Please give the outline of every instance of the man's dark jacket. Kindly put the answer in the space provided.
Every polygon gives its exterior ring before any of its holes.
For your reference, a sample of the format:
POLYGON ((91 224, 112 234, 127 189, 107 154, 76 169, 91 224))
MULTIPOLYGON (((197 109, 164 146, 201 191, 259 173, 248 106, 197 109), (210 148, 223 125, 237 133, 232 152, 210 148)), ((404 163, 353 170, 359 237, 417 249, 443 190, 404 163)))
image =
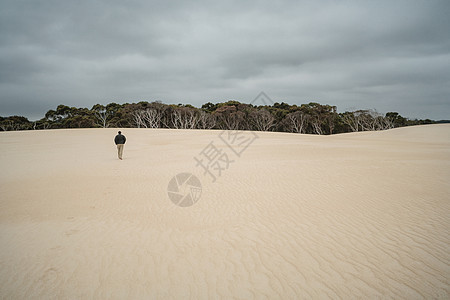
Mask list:
POLYGON ((116 145, 119 144, 125 144, 126 140, 125 136, 121 134, 117 134, 119 135, 116 135, 115 140, 114 140, 116 145))

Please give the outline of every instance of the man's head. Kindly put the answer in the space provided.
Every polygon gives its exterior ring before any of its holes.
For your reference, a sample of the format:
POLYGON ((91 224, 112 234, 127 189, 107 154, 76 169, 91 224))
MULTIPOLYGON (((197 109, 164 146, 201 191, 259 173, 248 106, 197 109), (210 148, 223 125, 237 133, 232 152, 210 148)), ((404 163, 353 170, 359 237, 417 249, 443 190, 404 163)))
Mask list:
POLYGON ((118 131, 118 134, 121 134, 121 131, 118 131))

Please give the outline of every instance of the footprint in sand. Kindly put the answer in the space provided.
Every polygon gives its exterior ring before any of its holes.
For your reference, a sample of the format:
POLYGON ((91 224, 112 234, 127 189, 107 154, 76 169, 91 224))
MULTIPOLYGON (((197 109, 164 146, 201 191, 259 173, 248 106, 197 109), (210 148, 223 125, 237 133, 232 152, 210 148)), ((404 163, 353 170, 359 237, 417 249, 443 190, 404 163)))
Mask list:
POLYGON ((57 281, 59 274, 58 270, 54 268, 48 268, 48 269, 44 271, 43 275, 39 278, 40 281, 46 284, 55 284, 57 281))
POLYGON ((66 237, 67 236, 70 236, 75 234, 79 232, 79 230, 73 229, 71 230, 69 230, 65 232, 66 237))

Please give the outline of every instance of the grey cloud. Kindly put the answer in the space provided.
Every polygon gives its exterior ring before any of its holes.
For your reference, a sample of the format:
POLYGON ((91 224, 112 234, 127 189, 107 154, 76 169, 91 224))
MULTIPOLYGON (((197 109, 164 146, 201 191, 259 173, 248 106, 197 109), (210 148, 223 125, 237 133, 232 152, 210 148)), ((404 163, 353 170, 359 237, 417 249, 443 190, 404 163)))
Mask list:
POLYGON ((340 110, 351 108, 376 108, 381 111, 396 110, 410 117, 450 118, 449 94, 450 78, 449 73, 450 33, 450 4, 446 1, 229 1, 58 1, 54 0, 34 1, 1 1, 0 20, 0 115, 23 114, 33 118, 41 117, 46 111, 61 103, 69 105, 91 107, 94 103, 112 101, 159 100, 171 103, 183 102, 200 105, 206 101, 234 99, 250 102, 262 89, 275 100, 300 104, 311 100, 337 105, 340 110))

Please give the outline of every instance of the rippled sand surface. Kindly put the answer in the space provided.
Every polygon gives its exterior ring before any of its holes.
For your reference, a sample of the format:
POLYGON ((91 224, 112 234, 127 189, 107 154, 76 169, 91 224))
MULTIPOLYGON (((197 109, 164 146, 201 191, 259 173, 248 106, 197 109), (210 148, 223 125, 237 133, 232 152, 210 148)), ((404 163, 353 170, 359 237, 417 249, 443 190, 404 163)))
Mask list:
MULTIPOLYGON (((219 131, 122 129, 127 138, 123 161, 118 160, 113 139, 117 129, 98 129, 0 132, 0 299, 209 299, 380 298, 413 299, 450 298, 450 125, 427 125, 383 131, 321 136, 257 132, 246 148, 242 138, 239 152, 227 146, 219 131), (193 206, 179 207, 168 198, 168 184, 175 175, 185 172, 196 175, 202 186, 200 199, 193 206), (221 160, 207 172, 194 160, 214 155, 221 160)), ((180 193, 188 192, 195 190, 189 184, 180 193)))

